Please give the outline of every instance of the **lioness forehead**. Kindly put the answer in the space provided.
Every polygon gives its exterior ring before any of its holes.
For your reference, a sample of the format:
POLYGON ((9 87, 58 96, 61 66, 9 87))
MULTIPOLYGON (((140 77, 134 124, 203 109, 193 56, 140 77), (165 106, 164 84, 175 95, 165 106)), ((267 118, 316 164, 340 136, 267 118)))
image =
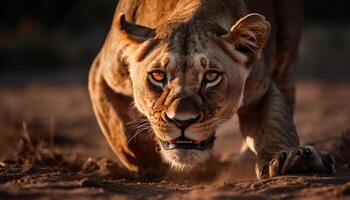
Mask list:
POLYGON ((215 63, 215 59, 211 59, 209 58, 211 57, 204 53, 195 53, 187 55, 180 54, 179 52, 174 52, 170 51, 163 54, 159 55, 159 58, 154 61, 149 67, 150 70, 158 68, 162 68, 166 70, 167 71, 174 73, 181 73, 179 72, 187 73, 191 73, 195 75, 196 75, 207 68, 215 68, 219 69, 218 65, 216 64, 215 63))
POLYGON ((178 23, 174 22, 170 22, 164 25, 157 28, 156 31, 156 38, 160 39, 168 43, 170 48, 181 49, 183 53, 191 53, 190 49, 192 44, 200 42, 206 39, 212 35, 216 35, 217 36, 222 35, 227 33, 227 31, 218 25, 214 23, 204 20, 200 20, 193 20, 186 22, 178 23))
POLYGON ((226 64, 232 64, 232 62, 241 63, 241 60, 246 59, 244 55, 240 53, 233 48, 231 48, 229 54, 227 49, 218 40, 218 35, 226 32, 221 28, 215 27, 211 24, 204 28, 203 27, 203 23, 196 22, 198 23, 186 24, 182 24, 176 27, 172 27, 171 31, 165 36, 160 33, 156 38, 159 42, 156 46, 160 47, 149 57, 149 64, 147 64, 149 69, 160 68, 165 68, 175 74, 179 72, 189 72, 195 74, 197 74, 204 70, 209 68, 214 69, 221 69, 226 64))

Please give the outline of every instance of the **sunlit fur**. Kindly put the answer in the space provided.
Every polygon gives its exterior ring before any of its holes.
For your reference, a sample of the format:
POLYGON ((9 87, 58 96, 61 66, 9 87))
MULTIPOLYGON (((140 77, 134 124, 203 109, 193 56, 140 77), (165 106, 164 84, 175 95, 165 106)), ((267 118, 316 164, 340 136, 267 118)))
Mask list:
MULTIPOLYGON (((181 136, 181 130, 172 122, 166 120, 164 116, 167 108, 176 98, 183 96, 189 96, 201 105, 201 119, 184 130, 184 136, 195 141, 203 141, 214 135, 217 127, 235 114, 242 104, 245 83, 250 73, 250 67, 260 55, 261 50, 269 35, 269 23, 261 16, 256 14, 241 19, 235 24, 228 18, 223 18, 221 26, 208 20, 195 20, 202 5, 209 6, 192 0, 185 8, 179 7, 173 12, 180 14, 168 21, 160 22, 151 38, 140 37, 134 27, 131 34, 123 27, 128 22, 120 22, 117 15, 114 23, 117 28, 115 34, 120 35, 119 39, 123 41, 114 47, 120 48, 117 58, 123 61, 128 67, 128 72, 131 80, 124 80, 123 84, 128 87, 132 84, 132 92, 134 104, 139 112, 146 116, 155 135, 156 141, 167 141, 175 139, 181 136), (165 85, 155 84, 149 80, 149 72, 159 69, 166 73, 168 79, 165 85), (218 82, 213 85, 203 85, 204 74, 210 70, 216 70, 222 74, 218 82), (254 47, 254 52, 249 55, 236 49, 237 44, 254 47), (228 23, 233 26, 228 31, 223 28, 228 28, 228 23), (256 28, 260 28, 257 35, 253 34, 256 28), (255 41, 250 41, 249 37, 254 37, 255 41), (256 18, 254 23, 250 18, 256 18), (248 24, 253 22, 254 26, 248 24)), ((165 150, 161 148, 161 156, 164 161, 171 164, 174 169, 189 169, 207 161, 211 153, 211 148, 204 151, 194 150, 165 150)), ((116 83, 116 78, 119 73, 107 65, 102 69, 102 74, 107 84, 115 91, 129 95, 130 91, 121 90, 121 85, 116 83)), ((102 57, 109 56, 102 53, 102 57)), ((122 15, 120 20, 125 20, 122 15)), ((236 6, 242 4, 237 2, 236 6)), ((242 10, 236 13, 241 14, 242 10)), ((111 33, 110 37, 115 36, 111 33)))
POLYGON ((182 170, 194 169, 199 165, 204 165, 211 155, 210 148, 204 151, 192 150, 165 150, 157 144, 162 140, 171 140, 180 136, 182 131, 164 117, 164 113, 176 98, 189 97, 200 106, 201 118, 185 129, 184 136, 197 141, 206 140, 216 131, 220 124, 237 113, 243 138, 252 138, 251 142, 256 152, 257 178, 274 176, 285 172, 269 173, 265 166, 272 167, 269 162, 282 151, 297 151, 299 146, 299 140, 292 116, 295 97, 295 66, 302 25, 302 1, 264 1, 224 0, 220 1, 204 0, 154 0, 150 1, 140 0, 119 0, 112 26, 103 47, 95 60, 90 72, 89 89, 94 111, 100 126, 109 144, 124 166, 131 172, 146 172, 155 171, 157 175, 169 169, 162 160, 170 164, 171 168, 182 170), (205 88, 202 83, 205 72, 213 69, 222 72, 222 79, 217 84, 205 88), (159 68, 166 72, 168 79, 166 83, 156 85, 149 82, 148 75, 150 70, 159 68), (128 123, 145 117, 149 125, 140 129, 129 126, 128 123))

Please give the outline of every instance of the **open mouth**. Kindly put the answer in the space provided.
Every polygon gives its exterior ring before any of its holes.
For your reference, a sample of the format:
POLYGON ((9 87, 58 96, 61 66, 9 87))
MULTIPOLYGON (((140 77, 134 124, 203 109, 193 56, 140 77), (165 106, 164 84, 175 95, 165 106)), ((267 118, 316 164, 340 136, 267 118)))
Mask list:
POLYGON ((188 138, 184 136, 182 136, 174 140, 168 141, 161 141, 161 144, 162 146, 165 150, 182 149, 202 150, 205 150, 210 147, 212 147, 215 139, 215 135, 214 134, 207 139, 208 140, 199 141, 195 141, 188 138))

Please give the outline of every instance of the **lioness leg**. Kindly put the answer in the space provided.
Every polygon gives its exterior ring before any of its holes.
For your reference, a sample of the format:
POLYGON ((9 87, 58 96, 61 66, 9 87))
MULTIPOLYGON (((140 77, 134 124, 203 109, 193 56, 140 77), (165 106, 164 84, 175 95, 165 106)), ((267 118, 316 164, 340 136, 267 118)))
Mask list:
POLYGON ((295 98, 296 70, 296 64, 298 53, 298 49, 302 31, 303 25, 303 4, 304 4, 303 0, 296 0, 292 2, 288 1, 275 1, 276 21, 277 32, 276 35, 276 52, 274 65, 268 67, 272 67, 271 73, 276 84, 279 89, 285 97, 286 101, 289 111, 293 114, 294 110, 295 98))
POLYGON ((284 97, 275 84, 272 84, 270 88, 260 102, 256 104, 243 107, 238 111, 240 126, 243 135, 250 149, 257 155, 256 172, 259 179, 284 174, 307 173, 330 173, 334 172, 334 159, 328 153, 321 153, 313 148, 300 148, 298 136, 293 122, 291 114, 285 101, 284 97))
POLYGON ((109 144, 120 160, 129 171, 134 172, 145 172, 152 175, 155 171, 159 176, 163 173, 158 169, 162 166, 160 157, 156 152, 156 144, 152 137, 148 137, 150 133, 146 130, 142 130, 137 133, 138 129, 127 123, 135 121, 139 116, 132 104, 132 98, 117 93, 110 88, 108 86, 104 80, 99 69, 98 63, 95 63, 90 72, 89 89, 94 110, 100 126, 109 144))

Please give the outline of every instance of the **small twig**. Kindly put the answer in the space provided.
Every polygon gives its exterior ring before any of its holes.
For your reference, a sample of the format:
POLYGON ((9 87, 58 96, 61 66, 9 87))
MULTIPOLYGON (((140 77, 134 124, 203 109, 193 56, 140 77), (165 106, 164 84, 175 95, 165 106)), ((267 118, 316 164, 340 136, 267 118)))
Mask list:
POLYGON ((33 144, 30 137, 26 122, 23 121, 22 123, 23 131, 23 137, 24 139, 32 149, 33 145, 33 144))
POLYGON ((50 119, 49 126, 50 140, 49 142, 51 143, 49 143, 51 151, 53 151, 54 145, 54 127, 55 129, 54 124, 55 119, 53 115, 52 115, 50 119))

